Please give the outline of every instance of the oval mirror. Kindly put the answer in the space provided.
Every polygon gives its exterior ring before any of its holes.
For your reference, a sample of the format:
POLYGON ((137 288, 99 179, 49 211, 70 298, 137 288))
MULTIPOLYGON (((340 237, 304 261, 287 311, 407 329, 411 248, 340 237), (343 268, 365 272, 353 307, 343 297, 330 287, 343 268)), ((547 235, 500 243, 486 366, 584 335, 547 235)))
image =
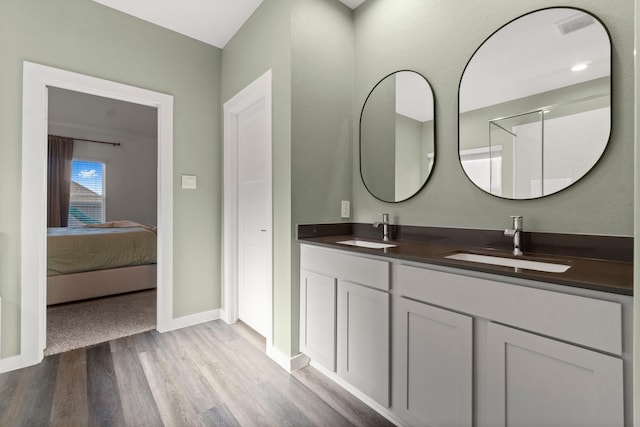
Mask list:
POLYGON ((476 186, 493 195, 509 199, 531 199, 550 195, 568 187, 585 175, 597 163, 608 143, 611 125, 610 95, 611 91, 611 45, 607 30, 597 18, 587 12, 572 8, 550 8, 529 13, 510 22, 491 35, 477 50, 468 63, 462 76, 459 89, 459 157, 465 173, 476 186))
POLYGON ((362 179, 366 188, 374 197, 387 202, 399 202, 413 197, 425 184, 435 163, 435 129, 433 92, 427 80, 419 73, 412 71, 397 71, 387 76, 375 85, 369 94, 363 106, 360 119, 360 170, 362 179))

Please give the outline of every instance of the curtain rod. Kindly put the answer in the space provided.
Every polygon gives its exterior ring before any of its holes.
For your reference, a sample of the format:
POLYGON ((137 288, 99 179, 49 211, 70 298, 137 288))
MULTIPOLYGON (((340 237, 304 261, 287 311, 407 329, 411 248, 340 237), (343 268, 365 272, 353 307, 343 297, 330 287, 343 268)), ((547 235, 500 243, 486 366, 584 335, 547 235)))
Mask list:
POLYGON ((71 139, 82 141, 97 143, 104 144, 108 144, 113 146, 116 147, 121 145, 121 143, 117 142, 107 142, 94 140, 78 138, 73 138, 71 139))
MULTIPOLYGON (((94 140, 78 138, 70 137, 71 139, 81 141, 97 143, 104 144, 108 144, 114 146, 114 147, 121 146, 121 143, 117 142, 109 142, 94 140)), ((50 135, 53 136, 58 136, 56 135, 50 135)))

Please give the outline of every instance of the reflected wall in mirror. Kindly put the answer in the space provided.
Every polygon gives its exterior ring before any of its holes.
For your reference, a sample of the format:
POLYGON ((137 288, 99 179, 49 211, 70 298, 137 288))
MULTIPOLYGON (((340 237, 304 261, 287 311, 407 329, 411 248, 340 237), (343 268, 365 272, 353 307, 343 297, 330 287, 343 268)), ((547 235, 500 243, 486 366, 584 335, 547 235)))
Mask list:
POLYGON ((411 198, 425 185, 431 173, 435 160, 435 129, 433 92, 427 80, 417 72, 404 70, 395 72, 387 76, 374 86, 364 103, 360 119, 360 170, 362 179, 368 191, 375 197, 386 202, 399 202, 411 198))
POLYGON ((589 172, 603 154, 609 139, 611 124, 610 98, 611 88, 611 45, 607 30, 597 18, 587 12, 572 8, 550 8, 529 13, 510 22, 491 35, 477 50, 468 63, 462 76, 459 89, 459 155, 464 171, 472 182, 490 194, 509 199, 532 199, 552 194, 570 186, 589 172))

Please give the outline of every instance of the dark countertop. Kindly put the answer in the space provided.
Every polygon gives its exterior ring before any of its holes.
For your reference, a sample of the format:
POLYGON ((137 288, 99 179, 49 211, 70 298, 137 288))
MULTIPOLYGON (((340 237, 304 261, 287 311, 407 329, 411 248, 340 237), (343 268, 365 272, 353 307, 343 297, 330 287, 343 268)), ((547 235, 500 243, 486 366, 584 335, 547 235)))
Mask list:
MULTIPOLYGON (((382 243, 381 239, 358 235, 358 233, 332 235, 317 231, 317 226, 313 228, 314 233, 306 232, 299 227, 298 232, 298 242, 343 250, 349 252, 373 255, 395 259, 450 267, 557 284, 633 296, 633 263, 628 260, 628 241, 622 242, 626 260, 609 259, 566 255, 557 253, 547 253, 541 254, 525 251, 525 255, 516 257, 505 247, 497 248, 485 245, 477 245, 477 240, 471 243, 451 238, 442 238, 443 229, 438 229, 440 238, 430 240, 398 239, 387 242, 398 246, 382 249, 374 249, 341 244, 336 242, 354 239, 372 241, 382 243), (445 258, 457 252, 465 252, 543 262, 548 262, 572 266, 564 273, 554 273, 510 267, 499 266, 445 258)), ((357 226, 351 229, 340 227, 333 231, 357 231, 357 226)), ((573 240, 571 246, 578 246, 573 240)), ((615 251, 608 250, 609 255, 615 251)), ((469 229, 464 232, 470 234, 469 229)), ((582 253, 579 249, 576 253, 582 253)))

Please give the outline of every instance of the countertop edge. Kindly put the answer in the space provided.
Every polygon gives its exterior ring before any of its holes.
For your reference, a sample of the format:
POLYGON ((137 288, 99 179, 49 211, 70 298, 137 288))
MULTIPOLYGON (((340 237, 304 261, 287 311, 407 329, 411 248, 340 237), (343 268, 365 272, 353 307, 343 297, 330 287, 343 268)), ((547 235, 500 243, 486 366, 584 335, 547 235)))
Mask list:
MULTIPOLYGON (((399 240, 388 242, 407 249, 402 254, 393 248, 389 250, 366 248, 341 244, 336 242, 357 238, 362 238, 351 235, 339 235, 335 236, 309 237, 298 238, 297 242, 301 244, 309 244, 332 249, 342 250, 349 253, 367 255, 397 260, 458 269, 561 285, 629 296, 633 296, 633 264, 620 261, 602 260, 565 256, 561 257, 551 256, 559 261, 567 261, 571 263, 573 270, 570 274, 564 273, 561 278, 558 273, 548 273, 521 269, 517 271, 512 267, 494 266, 444 258, 445 256, 459 251, 484 252, 493 249, 461 246, 457 247, 430 244, 426 242, 406 241, 399 240), (575 268, 581 268, 596 271, 600 268, 616 268, 623 281, 628 275, 629 285, 610 283, 592 280, 594 275, 587 272, 576 272, 575 268), (419 246, 423 246, 423 251, 419 252, 419 246), (592 279, 587 281, 586 276, 592 279)), ((545 259, 550 257, 544 254, 545 259)))

